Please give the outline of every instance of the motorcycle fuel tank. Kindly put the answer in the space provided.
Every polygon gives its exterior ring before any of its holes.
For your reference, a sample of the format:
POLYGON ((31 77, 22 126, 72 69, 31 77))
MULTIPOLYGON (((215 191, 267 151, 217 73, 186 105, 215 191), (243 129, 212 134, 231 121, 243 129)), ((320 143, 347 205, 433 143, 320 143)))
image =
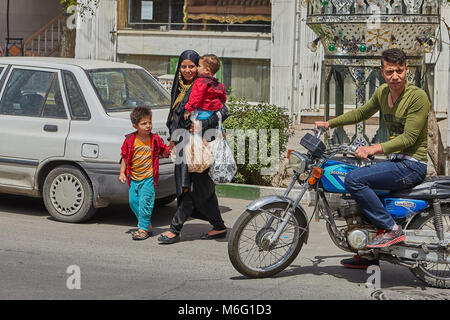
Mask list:
MULTIPOLYGON (((321 167, 324 169, 324 173, 321 179, 322 185, 326 192, 337 193, 349 193, 346 188, 344 182, 346 175, 359 167, 343 162, 339 161, 329 160, 321 167)), ((380 196, 389 194, 389 190, 375 190, 376 194, 380 196)))
POLYGON ((346 175, 353 170, 358 167, 341 162, 330 160, 323 165, 324 173, 321 179, 322 185, 326 192, 341 193, 348 193, 345 187, 344 182, 346 175))

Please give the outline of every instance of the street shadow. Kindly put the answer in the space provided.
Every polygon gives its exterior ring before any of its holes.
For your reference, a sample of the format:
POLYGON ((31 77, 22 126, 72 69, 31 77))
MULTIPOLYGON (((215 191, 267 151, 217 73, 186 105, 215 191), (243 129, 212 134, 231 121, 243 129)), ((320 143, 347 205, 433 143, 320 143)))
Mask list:
MULTIPOLYGON (((34 198, 25 196, 4 194, 0 194, 0 210, 11 214, 26 215, 40 217, 47 217, 48 220, 57 221, 47 212, 42 198, 34 198)), ((82 224, 107 224, 131 227, 125 232, 130 233, 136 229, 134 229, 137 223, 137 219, 131 210, 128 204, 112 204, 105 208, 99 208, 91 219, 82 224)), ((158 234, 158 227, 160 227, 163 233, 169 227, 177 207, 177 202, 175 200, 170 203, 165 205, 159 205, 155 206, 152 216, 152 226, 156 227, 152 233, 158 234)), ((222 214, 232 211, 230 207, 219 205, 219 209, 222 214)), ((190 231, 187 235, 188 240, 190 231)), ((193 227, 189 225, 188 229, 193 227)), ((190 218, 188 221, 194 220, 190 218)))
MULTIPOLYGON (((113 204, 105 208, 99 208, 95 214, 90 220, 85 222, 87 224, 104 224, 122 226, 128 226, 133 229, 137 224, 137 218, 130 208, 128 204, 113 204)), ((153 228, 169 224, 176 210, 176 200, 171 203, 166 205, 155 206, 151 219, 153 228)), ((154 229, 153 233, 155 233, 154 229)))
MULTIPOLYGON (((137 223, 137 220, 135 215, 130 208, 128 204, 114 204, 104 208, 99 208, 93 218, 86 222, 88 224, 106 224, 135 227, 137 223)), ((175 200, 169 204, 156 206, 153 211, 151 220, 153 229, 153 235, 158 234, 157 231, 159 227, 167 227, 163 230, 166 230, 170 225, 177 208, 177 202, 175 200)), ((219 205, 219 209, 222 215, 233 210, 230 207, 219 205)), ((189 218, 188 222, 192 220, 199 220, 197 219, 189 218)), ((130 228, 129 233, 135 230, 130 228)))
MULTIPOLYGON (((271 278, 285 278, 306 275, 323 276, 327 275, 339 279, 343 279, 349 282, 365 286, 368 279, 373 273, 366 270, 345 268, 337 261, 337 265, 329 265, 323 266, 322 264, 331 260, 348 258, 352 255, 335 255, 331 256, 315 256, 314 259, 302 258, 308 260, 313 264, 307 264, 301 265, 297 264, 293 264, 278 274, 275 275, 271 278)), ((423 283, 413 276, 411 272, 405 267, 394 265, 384 261, 380 261, 381 281, 381 289, 393 288, 400 287, 414 289, 425 289, 426 287, 423 283)), ((230 278, 233 280, 252 280, 242 276, 230 278)))
POLYGON ((46 210, 42 198, 35 198, 17 195, 0 194, 0 211, 8 212, 8 213, 25 215, 36 216, 47 216, 49 215, 46 210))
MULTIPOLYGON (((137 220, 134 214, 131 210, 128 204, 113 204, 105 208, 99 208, 91 219, 81 224, 115 225, 129 227, 123 232, 129 234, 137 230, 137 220)), ((12 214, 44 217, 51 221, 58 221, 49 215, 41 198, 33 198, 24 196, 0 194, 0 210, 12 214)), ((155 206, 152 216, 152 228, 153 236, 157 236, 162 233, 168 230, 177 208, 177 202, 175 200, 168 204, 155 206)), ((181 233, 181 241, 207 241, 199 239, 201 235, 211 230, 211 226, 207 221, 191 218, 185 224, 181 233)), ((219 209, 222 215, 232 211, 231 207, 219 205, 219 209)), ((219 239, 207 240, 209 241, 226 242, 230 230, 228 230, 227 237, 219 239)))
MULTIPOLYGON (((227 242, 229 235, 231 231, 231 228, 227 227, 227 233, 225 238, 206 240, 200 239, 200 236, 205 233, 206 233, 212 229, 212 226, 208 222, 196 219, 195 221, 201 221, 201 223, 193 223, 191 222, 186 224, 183 228, 181 232, 181 241, 185 242, 194 241, 198 241, 227 242)), ((164 229, 165 232, 168 229, 164 229)))
MULTIPOLYGON (((137 219, 128 204, 112 204, 105 208, 99 208, 91 219, 81 224, 117 225, 127 227, 124 233, 130 234, 137 230, 137 219)), ((58 221, 49 215, 41 198, 33 198, 24 196, 0 194, 0 211, 8 212, 12 214, 43 217, 51 221, 58 221)), ((162 233, 168 230, 177 208, 177 202, 175 200, 168 204, 155 206, 152 216, 152 228, 153 236, 157 236, 162 233)), ((211 230, 211 225, 206 221, 198 219, 190 218, 186 223, 181 233, 181 241, 195 241, 193 240, 206 241, 199 239, 201 235, 211 230)), ((219 205, 219 209, 222 215, 232 211, 231 207, 219 205)), ((227 238, 208 240, 209 241, 226 242, 227 238)))

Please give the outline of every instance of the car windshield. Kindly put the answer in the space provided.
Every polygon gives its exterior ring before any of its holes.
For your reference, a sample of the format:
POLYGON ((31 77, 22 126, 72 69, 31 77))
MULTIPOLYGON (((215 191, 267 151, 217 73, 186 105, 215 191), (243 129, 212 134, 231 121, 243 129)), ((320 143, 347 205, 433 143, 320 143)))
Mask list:
POLYGON ((90 70, 87 72, 101 100, 106 112, 115 112, 126 111, 138 106, 149 106, 151 107, 166 106, 170 105, 170 95, 156 80, 145 71, 141 69, 134 69, 119 68, 115 69, 102 69, 90 70))

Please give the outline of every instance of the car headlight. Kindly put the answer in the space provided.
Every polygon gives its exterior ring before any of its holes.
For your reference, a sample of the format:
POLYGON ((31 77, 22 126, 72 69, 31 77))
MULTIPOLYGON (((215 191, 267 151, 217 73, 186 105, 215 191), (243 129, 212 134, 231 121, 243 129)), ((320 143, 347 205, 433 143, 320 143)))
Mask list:
POLYGON ((305 172, 307 164, 307 159, 304 155, 299 153, 299 152, 291 150, 288 151, 289 167, 292 168, 296 173, 301 173, 305 172))

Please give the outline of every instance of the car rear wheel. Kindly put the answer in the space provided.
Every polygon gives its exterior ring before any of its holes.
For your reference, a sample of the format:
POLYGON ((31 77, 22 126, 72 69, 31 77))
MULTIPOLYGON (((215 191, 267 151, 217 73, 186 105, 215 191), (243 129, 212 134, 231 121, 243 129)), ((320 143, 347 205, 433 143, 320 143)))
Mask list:
POLYGON ((55 168, 48 174, 44 182, 43 189, 43 197, 46 208, 52 217, 59 221, 75 223, 86 221, 92 217, 96 210, 93 205, 93 191, 90 182, 83 172, 74 166, 64 165, 55 168))

